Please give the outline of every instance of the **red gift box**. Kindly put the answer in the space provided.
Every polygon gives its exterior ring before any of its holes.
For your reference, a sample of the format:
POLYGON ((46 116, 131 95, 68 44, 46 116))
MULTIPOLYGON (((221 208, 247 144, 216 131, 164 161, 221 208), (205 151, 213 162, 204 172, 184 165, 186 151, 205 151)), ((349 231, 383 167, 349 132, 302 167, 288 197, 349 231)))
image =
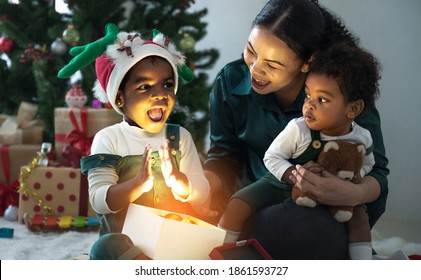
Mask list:
POLYGON ((253 239, 249 239, 247 240, 238 241, 234 243, 227 244, 214 248, 209 255, 211 259, 216 260, 272 260, 272 258, 260 244, 257 240, 253 239))
MULTIPOLYGON (((45 214, 61 216, 67 215, 72 216, 85 216, 90 217, 96 215, 89 202, 88 193, 88 184, 86 175, 82 175, 79 168, 63 167, 35 167, 20 186, 18 218, 19 222, 23 222, 23 217, 26 212, 30 216, 37 214, 45 214)), ((23 166, 22 170, 27 170, 28 166, 23 166)))

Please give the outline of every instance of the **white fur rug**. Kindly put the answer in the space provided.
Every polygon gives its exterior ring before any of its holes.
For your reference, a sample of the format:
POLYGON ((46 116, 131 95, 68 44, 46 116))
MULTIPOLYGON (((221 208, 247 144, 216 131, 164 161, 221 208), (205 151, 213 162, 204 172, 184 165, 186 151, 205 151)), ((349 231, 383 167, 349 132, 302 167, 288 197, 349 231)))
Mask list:
POLYGON ((13 238, 0 238, 0 260, 71 260, 81 255, 89 253, 91 246, 97 238, 97 232, 84 232, 70 231, 62 233, 35 233, 28 230, 24 225, 17 222, 11 222, 0 216, 0 228, 4 227, 14 229, 14 234, 13 238))
MULTIPOLYGON (((22 224, 15 222, 11 222, 0 216, 0 228, 4 227, 14 229, 14 234, 13 238, 0 238, 0 260, 71 260, 79 256, 89 253, 90 248, 97 238, 97 232, 84 232, 70 231, 63 233, 34 233, 30 231, 22 224)), ((386 257, 393 255, 397 250, 401 250, 407 255, 417 254, 421 256, 421 244, 407 242, 400 237, 384 238, 377 232, 373 229, 373 246, 379 255, 386 257)))

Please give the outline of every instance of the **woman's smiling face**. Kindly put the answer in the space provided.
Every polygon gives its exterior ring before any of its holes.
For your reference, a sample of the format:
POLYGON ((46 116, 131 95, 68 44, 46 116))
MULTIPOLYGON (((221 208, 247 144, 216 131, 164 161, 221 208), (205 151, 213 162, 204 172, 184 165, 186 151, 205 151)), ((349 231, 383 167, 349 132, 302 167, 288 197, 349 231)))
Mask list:
POLYGON ((269 30, 262 28, 254 27, 251 32, 247 43, 244 50, 244 59, 249 68, 252 80, 252 86, 254 90, 260 94, 267 94, 272 92, 276 92, 281 89, 290 85, 298 76, 302 74, 301 70, 305 63, 297 56, 295 52, 290 49, 286 43, 275 36, 269 30))

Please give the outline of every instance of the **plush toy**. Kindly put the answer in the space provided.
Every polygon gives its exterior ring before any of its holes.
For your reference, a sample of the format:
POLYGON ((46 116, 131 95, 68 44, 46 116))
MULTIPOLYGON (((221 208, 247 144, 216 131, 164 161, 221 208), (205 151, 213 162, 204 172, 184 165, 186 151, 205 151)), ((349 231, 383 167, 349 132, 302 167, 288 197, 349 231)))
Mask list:
MULTIPOLYGON (((328 172, 345 180, 349 180, 354 183, 360 183, 361 181, 360 171, 362 167, 365 153, 365 146, 359 143, 352 143, 344 140, 340 141, 336 140, 327 142, 318 157, 317 162, 328 172)), ((294 186, 292 190, 292 198, 298 205, 310 207, 314 207, 319 204, 316 196, 311 193, 302 191, 298 187, 294 186)), ((331 213, 336 220, 340 222, 346 222, 353 216, 353 206, 329 206, 331 213)))

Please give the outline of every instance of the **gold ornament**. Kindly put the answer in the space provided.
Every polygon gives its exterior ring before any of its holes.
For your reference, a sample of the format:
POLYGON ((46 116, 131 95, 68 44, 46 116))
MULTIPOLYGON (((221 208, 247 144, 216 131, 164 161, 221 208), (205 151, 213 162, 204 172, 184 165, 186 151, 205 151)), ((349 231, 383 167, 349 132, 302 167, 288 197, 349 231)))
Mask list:
POLYGON ((62 37, 64 42, 71 45, 76 45, 80 38, 79 31, 75 29, 74 25, 73 24, 69 24, 66 30, 63 31, 62 37))
POLYGON ((196 42, 194 38, 187 33, 184 33, 183 38, 184 39, 181 39, 179 44, 181 49, 186 52, 190 52, 194 51, 195 46, 196 42))

